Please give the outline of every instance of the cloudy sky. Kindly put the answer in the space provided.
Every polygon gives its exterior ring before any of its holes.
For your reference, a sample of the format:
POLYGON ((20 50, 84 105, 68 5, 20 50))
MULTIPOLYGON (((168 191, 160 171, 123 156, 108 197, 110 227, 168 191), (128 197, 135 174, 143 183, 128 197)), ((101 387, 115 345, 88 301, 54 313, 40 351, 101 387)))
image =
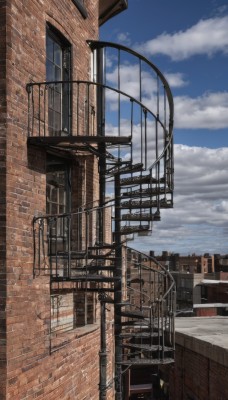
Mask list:
MULTIPOLYGON (((175 110, 175 128, 174 132, 175 152, 175 181, 174 210, 163 210, 161 222, 154 223, 152 237, 135 239, 135 246, 145 250, 154 250, 157 255, 163 250, 185 254, 219 253, 224 254, 228 253, 228 91, 228 4, 226 0, 202 0, 198 1, 168 0, 129 0, 129 9, 106 23, 101 29, 101 39, 126 45, 141 53, 156 65, 165 75, 171 87, 174 98, 175 110)), ((133 71, 129 69, 126 73, 128 81, 134 85, 133 71)))

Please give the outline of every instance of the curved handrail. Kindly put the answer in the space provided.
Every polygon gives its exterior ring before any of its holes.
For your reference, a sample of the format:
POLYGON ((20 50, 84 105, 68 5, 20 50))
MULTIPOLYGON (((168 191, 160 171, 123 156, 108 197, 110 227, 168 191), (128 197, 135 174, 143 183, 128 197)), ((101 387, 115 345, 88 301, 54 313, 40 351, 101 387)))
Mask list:
MULTIPOLYGON (((161 268, 164 272, 164 273, 168 275, 171 281, 172 282, 170 286, 163 296, 163 298, 167 297, 167 296, 173 288, 174 290, 175 288, 175 281, 171 273, 155 258, 132 248, 128 246, 126 246, 126 249, 128 249, 135 253, 139 253, 138 254, 143 256, 149 260, 153 262, 161 268)), ((146 266, 149 270, 151 268, 147 266, 146 266)), ((143 262, 141 264, 143 267, 143 262)), ((160 272, 156 270, 154 270, 157 272, 160 272)))
POLYGON ((159 69, 158 70, 157 66, 150 61, 145 57, 139 53, 123 45, 117 44, 112 42, 100 41, 91 40, 87 40, 87 43, 90 45, 91 49, 95 49, 107 47, 115 48, 121 50, 122 50, 140 59, 150 66, 153 70, 157 73, 161 80, 167 93, 167 97, 169 102, 170 110, 170 125, 172 126, 173 122, 174 112, 174 106, 172 93, 169 85, 166 79, 159 69))
MULTIPOLYGON (((161 72, 156 65, 147 59, 146 57, 132 49, 120 44, 117 44, 112 42, 102 41, 88 40, 87 42, 91 48, 93 50, 105 48, 112 48, 132 55, 149 66, 157 75, 160 79, 163 84, 166 94, 169 105, 169 139, 164 148, 162 152, 151 165, 151 166, 146 169, 151 170, 163 157, 171 144, 173 139, 174 105, 172 93, 168 82, 165 77, 161 72)), ((157 115, 156 117, 158 121, 159 120, 157 115)), ((150 110, 151 114, 153 112, 150 110)), ((167 132, 166 127, 165 130, 167 132)), ((164 130, 164 125, 163 128, 164 130)))

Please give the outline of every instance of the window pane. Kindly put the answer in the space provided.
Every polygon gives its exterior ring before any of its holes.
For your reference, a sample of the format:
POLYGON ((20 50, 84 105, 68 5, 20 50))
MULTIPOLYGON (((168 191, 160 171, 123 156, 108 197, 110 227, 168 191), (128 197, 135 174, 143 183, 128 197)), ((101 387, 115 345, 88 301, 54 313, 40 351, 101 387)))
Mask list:
POLYGON ((62 67, 62 50, 60 46, 56 43, 54 43, 54 63, 59 66, 62 67))
MULTIPOLYGON (((61 81, 62 79, 62 74, 61 69, 57 66, 55 66, 55 81, 61 81)), ((59 85, 60 87, 61 89, 61 85, 59 85)))
POLYGON ((47 35, 46 40, 46 49, 47 57, 52 63, 54 59, 53 57, 54 55, 54 50, 53 52, 54 47, 54 43, 52 39, 47 35))
POLYGON ((49 60, 47 60, 46 65, 46 80, 49 81, 53 81, 55 77, 55 72, 53 63, 49 60))
POLYGON ((54 107, 53 107, 55 111, 60 113, 61 111, 61 94, 57 92, 55 92, 54 99, 54 107))
MULTIPOLYGON (((70 65, 71 57, 70 46, 66 45, 66 42, 63 38, 61 43, 61 35, 56 35, 56 33, 48 29, 46 43, 47 43, 46 74, 46 80, 49 82, 56 82, 64 80, 69 80, 70 76, 70 65)), ((50 112, 48 116, 49 135, 56 135, 69 134, 70 123, 69 118, 70 120, 70 88, 63 90, 63 84, 54 84, 49 87, 49 100, 48 107, 50 112)))

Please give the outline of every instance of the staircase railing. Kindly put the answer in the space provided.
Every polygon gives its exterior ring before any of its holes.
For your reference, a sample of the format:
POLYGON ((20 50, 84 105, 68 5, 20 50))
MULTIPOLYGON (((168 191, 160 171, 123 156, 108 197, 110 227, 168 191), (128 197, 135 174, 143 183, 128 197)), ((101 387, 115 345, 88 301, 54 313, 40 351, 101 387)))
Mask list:
POLYGON ((175 284, 173 277, 165 267, 154 258, 128 247, 127 248, 127 284, 125 291, 126 304, 123 303, 121 314, 122 318, 122 330, 121 335, 123 342, 123 359, 122 363, 125 365, 150 365, 168 363, 172 362, 174 357, 175 342, 174 337, 174 321, 176 297, 175 284))
MULTIPOLYGON (((134 233, 145 234, 151 232, 153 221, 160 221, 160 209, 173 207, 173 99, 168 83, 163 75, 156 66, 141 55, 126 47, 112 43, 89 41, 93 56, 92 76, 91 81, 50 82, 32 83, 27 85, 28 99, 28 143, 51 147, 73 153, 78 150, 92 153, 99 157, 100 192, 99 207, 83 207, 70 214, 41 216, 34 218, 34 273, 49 272, 53 281, 71 280, 82 283, 88 289, 89 282, 93 282, 91 290, 103 292, 101 299, 104 314, 107 299, 104 292, 113 292, 115 323, 115 370, 116 400, 122 400, 122 366, 143 365, 156 365, 174 362, 174 331, 175 285, 169 271, 152 257, 124 246, 125 239, 134 233), (105 213, 110 207, 114 209, 109 215, 112 238, 105 239, 105 235, 98 232, 102 230, 104 219, 98 213, 105 213), (105 197, 105 181, 114 186, 109 190, 115 194, 106 208, 105 197), (127 276, 123 280, 123 272, 125 268, 124 255, 127 255, 127 276)), ((105 398, 106 386, 102 378, 101 389, 101 399, 105 398)), ((106 365, 103 359, 101 366, 106 365)))

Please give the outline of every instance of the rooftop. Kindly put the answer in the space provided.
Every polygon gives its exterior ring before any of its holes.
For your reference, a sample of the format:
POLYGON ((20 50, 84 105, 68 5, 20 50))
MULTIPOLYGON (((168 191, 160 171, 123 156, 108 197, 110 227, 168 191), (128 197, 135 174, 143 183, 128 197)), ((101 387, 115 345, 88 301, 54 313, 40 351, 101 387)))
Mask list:
POLYGON ((180 317, 176 318, 176 344, 184 347, 216 362, 227 367, 228 367, 228 317, 217 316, 215 317, 180 317))

